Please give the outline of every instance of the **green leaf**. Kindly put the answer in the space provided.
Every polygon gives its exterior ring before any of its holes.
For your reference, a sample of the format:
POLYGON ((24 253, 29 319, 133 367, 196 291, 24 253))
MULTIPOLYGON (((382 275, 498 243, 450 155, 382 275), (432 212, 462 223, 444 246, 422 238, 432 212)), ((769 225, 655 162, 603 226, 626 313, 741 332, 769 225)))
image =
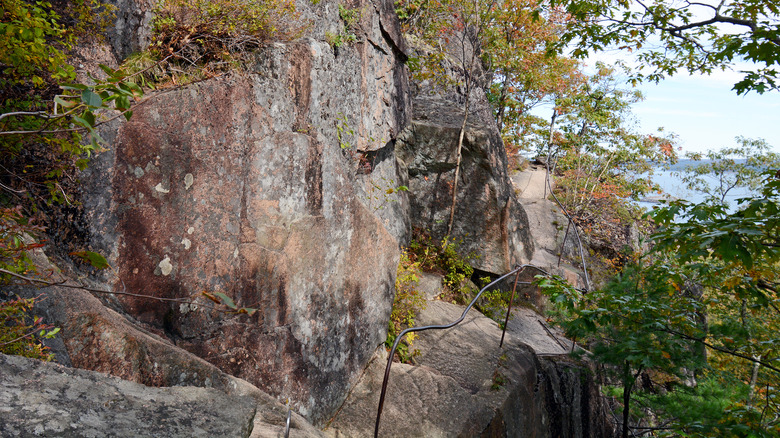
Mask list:
POLYGON ((65 84, 60 86, 62 87, 61 88, 65 90, 87 90, 89 87, 83 84, 65 84))
POLYGON ((116 75, 117 71, 103 64, 99 64, 99 68, 105 72, 108 76, 112 77, 116 75))
POLYGON ((110 268, 110 266, 106 259, 101 255, 97 253, 90 251, 80 251, 76 252, 71 252, 70 255, 77 257, 84 262, 89 264, 97 269, 103 269, 110 268))
POLYGON ((52 338, 58 333, 59 333, 60 329, 61 328, 57 327, 50 331, 45 334, 44 337, 47 338, 51 339, 52 338))
POLYGON ((119 84, 120 88, 130 93, 135 99, 139 99, 143 97, 143 92, 141 88, 137 84, 133 82, 123 82, 119 84))
POLYGON ((83 103, 91 107, 98 108, 103 106, 103 102, 100 96, 92 91, 88 89, 82 91, 81 98, 83 103))
POLYGON ((130 108, 130 102, 127 96, 122 95, 122 96, 117 97, 116 101, 116 106, 117 110, 122 111, 126 110, 130 108))
POLYGON ((71 108, 77 106, 76 102, 71 101, 63 99, 59 96, 55 96, 54 99, 55 104, 57 104, 63 107, 64 108, 71 108))
POLYGON ((99 143, 104 143, 105 145, 105 140, 101 137, 97 131, 92 131, 91 134, 93 149, 97 150, 99 147, 99 143))
POLYGON ((93 128, 93 127, 88 121, 80 117, 77 116, 73 116, 73 121, 82 126, 90 130, 90 132, 93 128))
POLYGON ((223 302, 221 303, 232 309, 237 309, 237 307, 233 300, 229 297, 223 293, 218 292, 214 292, 213 295, 220 299, 223 302))
POLYGON ((88 110, 86 110, 82 115, 82 119, 88 123, 90 128, 95 126, 95 118, 94 113, 88 110))

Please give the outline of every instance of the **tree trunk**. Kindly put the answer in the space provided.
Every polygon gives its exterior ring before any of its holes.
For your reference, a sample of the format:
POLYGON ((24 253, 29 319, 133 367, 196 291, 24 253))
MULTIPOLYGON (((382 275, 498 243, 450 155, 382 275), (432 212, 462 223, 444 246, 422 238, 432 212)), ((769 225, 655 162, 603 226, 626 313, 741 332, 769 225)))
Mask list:
MULTIPOLYGON (((629 438, 630 407, 631 393, 633 382, 627 381, 624 382, 623 401, 622 425, 622 429, 621 438, 629 438)), ((626 375, 630 375, 630 369, 628 363, 625 364, 626 371, 626 375)))
POLYGON ((508 95, 508 90, 510 83, 509 75, 507 72, 503 72, 504 76, 504 81, 502 82, 501 95, 498 101, 497 108, 498 106, 496 120, 499 132, 503 132, 504 119, 505 111, 505 106, 508 95))
POLYGON ((632 389, 643 368, 640 366, 636 373, 632 374, 630 365, 628 361, 624 362, 623 379, 623 385, 624 389, 623 394, 622 430, 621 435, 622 438, 628 438, 630 434, 633 435, 630 430, 630 405, 632 389))
POLYGON ((456 167, 453 185, 451 208, 447 232, 447 238, 451 235, 454 222, 454 217, 456 206, 457 189, 460 176, 460 171, 462 156, 462 148, 469 111, 470 90, 471 86, 470 81, 467 76, 466 97, 464 108, 464 115, 459 134, 457 149, 456 167))
POLYGON ((550 183, 549 179, 551 173, 555 170, 550 168, 553 152, 552 154, 552 150, 554 135, 554 128, 556 119, 558 115, 557 109, 553 109, 553 113, 551 118, 549 134, 548 141, 546 165, 547 173, 546 171, 544 190, 544 198, 547 199, 547 190, 550 183))
POLYGON ((751 357, 756 361, 753 364, 750 382, 749 387, 749 391, 747 403, 748 408, 752 406, 758 379, 759 372, 760 366, 761 355, 755 355, 751 357))

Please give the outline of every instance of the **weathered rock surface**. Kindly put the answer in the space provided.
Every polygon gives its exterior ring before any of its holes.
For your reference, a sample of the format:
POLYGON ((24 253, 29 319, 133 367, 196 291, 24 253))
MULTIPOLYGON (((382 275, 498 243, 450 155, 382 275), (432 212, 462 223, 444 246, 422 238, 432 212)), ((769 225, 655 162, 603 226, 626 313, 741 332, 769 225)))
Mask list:
POLYGON ((115 19, 113 25, 107 29, 107 39, 117 59, 122 60, 131 54, 143 50, 149 45, 152 33, 151 24, 155 3, 150 0, 109 0, 105 3, 115 6, 115 19))
MULTIPOLYGON (((61 328, 60 334, 52 340, 45 341, 60 364, 95 370, 146 386, 192 386, 212 388, 232 397, 251 397, 255 414, 252 437, 278 436, 286 420, 287 409, 274 398, 245 381, 226 374, 210 363, 174 345, 167 339, 143 330, 118 313, 105 307, 102 302, 84 290, 57 286, 41 288, 17 285, 4 288, 0 293, 0 300, 16 295, 26 298, 36 297, 35 314, 48 323, 61 328)), ((62 275, 50 262, 39 248, 30 254, 38 269, 39 277, 48 281, 67 284, 77 284, 62 275)), ((291 436, 312 437, 320 436, 320 432, 298 414, 292 413, 291 436)), ((89 415, 88 407, 73 405, 69 411, 73 415, 89 415)), ((148 388, 152 394, 157 389, 148 388)), ((5 389, 0 389, 1 398, 5 389)))
MULTIPOLYGON (((384 336, 392 299, 399 241, 409 238, 408 202, 405 192, 386 193, 405 182, 394 155, 394 138, 408 122, 409 110, 403 43, 391 2, 360 2, 351 5, 360 10, 357 44, 336 49, 316 38, 273 44, 258 54, 246 73, 213 79, 157 94, 135 109, 132 120, 103 136, 111 142, 111 150, 98 157, 87 174, 83 197, 92 249, 107 255, 118 276, 102 280, 113 289, 171 299, 195 297, 202 291, 224 293, 241 306, 260 309, 252 316, 210 310, 201 296, 196 304, 168 303, 140 297, 118 296, 106 301, 166 341, 188 350, 225 372, 247 380, 279 398, 291 398, 295 409, 317 424, 332 415, 384 336)), ((336 1, 326 1, 305 8, 304 15, 321 10, 341 28, 336 1)), ((72 360, 76 366, 99 369, 112 361, 97 352, 93 362, 72 360)), ((311 35, 322 37, 330 25, 315 24, 311 35)), ((65 338, 91 324, 86 321, 63 333, 65 338)), ((166 378, 146 383, 164 385, 175 383, 166 378)))
POLYGON ((105 436, 130 437, 249 437, 255 417, 255 404, 253 398, 228 395, 215 389, 190 387, 151 388, 95 372, 80 370, 20 357, 0 355, 0 435, 7 437, 101 437, 105 436))
MULTIPOLYGON (((460 325, 450 330, 421 332, 413 345, 421 351, 417 365, 393 364, 380 429, 380 436, 416 437, 484 436, 541 437, 608 437, 613 433, 602 412, 603 407, 589 368, 568 358, 561 343, 540 326, 534 329, 538 317, 523 310, 515 315, 502 348, 498 348, 501 335, 496 323, 475 312, 470 313, 460 325)), ((362 437, 372 433, 387 355, 381 348, 356 387, 326 432, 335 437, 362 437)), ((461 315, 463 307, 432 300, 417 319, 419 325, 450 323, 461 315)))
MULTIPOLYGON (((585 288, 586 284, 576 236, 574 230, 570 228, 567 233, 568 221, 554 202, 549 199, 549 190, 545 190, 546 180, 546 171, 544 167, 531 166, 526 170, 513 173, 510 178, 526 214, 529 226, 529 232, 534 243, 534 250, 529 263, 544 269, 546 272, 563 277, 576 287, 585 288)), ((521 285, 518 288, 520 295, 539 309, 545 309, 546 302, 535 286, 521 285)), ((521 276, 521 281, 532 281, 537 272, 531 269, 521 276)))
MULTIPOLYGON (((108 308, 96 297, 84 290, 57 286, 38 288, 34 286, 11 285, 0 290, 0 298, 10 298, 16 295, 26 298, 37 297, 35 311, 46 323, 61 328, 60 334, 52 341, 47 341, 59 363, 106 373, 149 386, 166 386, 181 385, 227 387, 230 383, 231 378, 209 363, 177 347, 170 341, 133 324, 117 312, 108 308)), ((40 249, 30 253, 37 267, 39 277, 48 281, 58 283, 77 284, 60 273, 59 269, 52 265, 40 249)))
MULTIPOLYGON (((533 243, 528 232, 528 225, 524 210, 514 194, 507 170, 506 152, 483 90, 478 86, 471 91, 468 121, 465 134, 452 237, 459 243, 459 252, 464 256, 472 254, 479 256, 472 262, 477 269, 498 274, 508 271, 513 265, 529 261, 533 251, 533 243)), ((414 83, 412 88, 413 104, 412 124, 399 136, 398 156, 409 176, 412 225, 430 232, 435 239, 441 239, 447 234, 457 156, 457 144, 464 113, 464 91, 454 86, 444 89, 428 81, 414 83)), ((458 78, 461 73, 451 63, 445 65, 448 75, 458 78)), ((417 51, 426 49, 416 46, 417 51)))

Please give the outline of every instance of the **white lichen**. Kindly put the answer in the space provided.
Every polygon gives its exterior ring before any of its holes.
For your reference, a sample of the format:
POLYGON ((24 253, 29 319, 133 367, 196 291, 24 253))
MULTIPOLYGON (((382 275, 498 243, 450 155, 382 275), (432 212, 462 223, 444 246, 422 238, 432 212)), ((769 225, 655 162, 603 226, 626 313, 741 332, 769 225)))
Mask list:
POLYGON ((164 259, 158 264, 158 266, 162 275, 167 276, 172 272, 173 268, 173 266, 170 259, 168 255, 166 255, 164 259))

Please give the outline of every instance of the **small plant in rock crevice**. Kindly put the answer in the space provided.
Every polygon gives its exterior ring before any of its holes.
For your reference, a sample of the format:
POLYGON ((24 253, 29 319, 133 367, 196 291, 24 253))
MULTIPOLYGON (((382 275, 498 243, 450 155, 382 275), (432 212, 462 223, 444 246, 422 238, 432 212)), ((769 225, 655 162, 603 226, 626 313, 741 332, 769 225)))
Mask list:
POLYGON ((342 150, 351 150, 353 145, 350 142, 350 138, 355 138, 355 134, 354 130, 350 127, 349 122, 345 114, 338 112, 337 121, 333 123, 335 124, 337 136, 339 144, 342 150))
MULTIPOLYGON (((395 283, 396 288, 392 311, 388 327, 388 335, 384 345, 391 349, 397 337, 404 329, 415 326, 415 318, 418 312, 426 307, 425 297, 417 288, 421 273, 420 264, 411 260, 406 250, 402 250, 395 283)), ((399 343, 396 353, 399 360, 404 363, 411 363, 415 357, 419 355, 419 350, 413 348, 413 343, 416 337, 416 333, 410 333, 399 343)))
POLYGON ((299 15, 294 0, 197 0, 193 1, 177 0, 160 0, 155 7, 152 25, 152 40, 148 50, 140 56, 131 57, 123 66, 133 73, 143 71, 143 82, 162 88, 181 85, 207 79, 229 72, 241 71, 248 61, 248 54, 275 41, 292 41, 302 36, 310 24, 299 15))
MULTIPOLYGON (((485 290, 476 305, 481 313, 499 324, 499 328, 503 329, 504 327, 506 313, 511 295, 511 290, 502 290, 498 288, 490 290, 485 290)), ((479 278, 479 286, 483 287, 490 283, 493 279, 488 276, 479 278)))
POLYGON ((176 53, 183 58, 193 62, 212 61, 223 61, 231 54, 239 54, 251 49, 259 47, 276 40, 292 40, 302 35, 305 25, 301 21, 293 0, 199 0, 194 1, 176 0, 162 0, 157 6, 153 23, 153 38, 151 50, 163 56, 176 53))
MULTIPOLYGON (((443 239, 437 242, 419 230, 414 230, 415 237, 409 245, 410 257, 419 264, 423 271, 437 273, 443 275, 442 284, 444 290, 439 299, 455 304, 466 305, 474 298, 481 288, 494 280, 488 276, 480 277, 477 285, 471 281, 474 276, 474 268, 469 264, 479 256, 473 255, 463 257, 458 251, 458 243, 451 239, 443 239)), ((505 322, 506 311, 510 299, 511 291, 497 288, 484 291, 475 307, 484 315, 493 320, 502 328, 505 322)))
POLYGON ((508 355, 505 353, 498 357, 496 366, 492 378, 491 390, 495 391, 499 390, 506 385, 509 381, 508 377, 503 373, 499 370, 506 368, 506 364, 508 360, 508 355))
POLYGON ((375 212, 384 208, 390 204, 398 201, 398 196, 399 192, 409 191, 408 186, 402 185, 396 186, 395 180, 382 177, 378 179, 371 178, 368 182, 369 186, 367 190, 367 195, 370 206, 375 212))
MULTIPOLYGON (((366 174, 371 173, 372 167, 367 157, 367 153, 358 149, 357 144, 357 136, 355 131, 351 126, 347 117, 344 113, 338 113, 337 120, 333 122, 336 129, 336 134, 338 142, 343 154, 350 162, 354 166, 354 170, 360 173, 366 174)), ((371 142, 374 139, 370 138, 371 142)))
POLYGON ((457 252, 459 243, 452 239, 445 238, 440 241, 434 241, 430 236, 419 230, 413 230, 414 237, 409 246, 410 258, 419 263, 422 270, 426 272, 433 272, 443 275, 442 284, 445 290, 440 297, 442 300, 459 304, 464 304, 471 300, 475 292, 474 287, 470 280, 475 271, 469 262, 478 256, 472 255, 464 257, 457 252))
POLYGON ((47 361, 51 361, 54 357, 46 346, 42 345, 41 340, 53 338, 58 333, 60 329, 44 323, 40 317, 34 317, 30 315, 36 300, 35 298, 24 299, 16 298, 0 303, 0 353, 11 355, 17 355, 47 361))
POLYGON ((358 39, 357 34, 359 24, 362 14, 362 10, 358 8, 346 8, 343 4, 339 3, 338 7, 339 11, 339 16, 344 24, 344 28, 337 33, 330 32, 326 32, 325 36, 328 43, 335 49, 355 43, 358 39))

